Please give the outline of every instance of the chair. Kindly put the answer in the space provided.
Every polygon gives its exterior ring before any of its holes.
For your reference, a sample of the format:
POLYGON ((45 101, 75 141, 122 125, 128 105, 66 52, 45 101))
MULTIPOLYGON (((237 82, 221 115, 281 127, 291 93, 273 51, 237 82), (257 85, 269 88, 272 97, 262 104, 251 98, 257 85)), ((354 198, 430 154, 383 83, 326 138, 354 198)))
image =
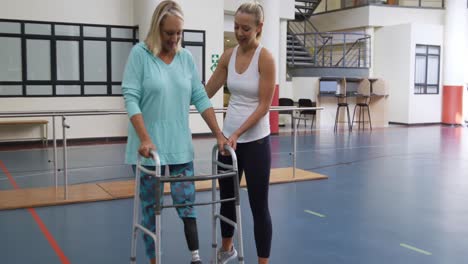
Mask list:
MULTIPOLYGON (((313 126, 315 121, 316 114, 316 110, 301 110, 299 114, 299 117, 304 117, 298 120, 297 127, 299 126, 301 120, 305 121, 304 122, 304 127, 306 128, 307 126, 306 121, 308 120, 305 118, 307 115, 311 115, 312 116, 311 123, 311 130, 313 126)), ((316 102, 312 102, 310 99, 306 99, 302 98, 303 99, 299 99, 298 104, 299 107, 316 107, 316 102)))
POLYGON ((371 95, 371 84, 369 80, 367 79, 362 79, 359 84, 357 91, 357 102, 354 108, 352 121, 352 125, 354 125, 354 123, 358 123, 358 131, 361 127, 361 123, 363 130, 365 127, 365 123, 369 123, 370 130, 372 130, 372 127, 370 111, 370 107, 369 107, 371 95), (356 110, 357 112, 358 110, 359 117, 358 121, 355 121, 356 110), (368 120, 366 121, 364 116, 365 114, 365 110, 367 110, 368 116, 368 120))
MULTIPOLYGON (((292 99, 288 98, 279 98, 279 106, 294 106, 294 101, 292 99)), ((278 111, 279 114, 285 114, 290 115, 291 119, 291 128, 293 128, 293 111, 278 111)))
POLYGON ((351 119, 350 118, 349 109, 347 101, 346 86, 346 78, 342 78, 339 84, 336 94, 337 100, 337 107, 335 120, 334 131, 336 134, 337 130, 338 123, 342 123, 343 122, 339 122, 338 117, 339 119, 339 113, 341 108, 346 108, 347 118, 348 127, 349 131, 352 131, 351 119))

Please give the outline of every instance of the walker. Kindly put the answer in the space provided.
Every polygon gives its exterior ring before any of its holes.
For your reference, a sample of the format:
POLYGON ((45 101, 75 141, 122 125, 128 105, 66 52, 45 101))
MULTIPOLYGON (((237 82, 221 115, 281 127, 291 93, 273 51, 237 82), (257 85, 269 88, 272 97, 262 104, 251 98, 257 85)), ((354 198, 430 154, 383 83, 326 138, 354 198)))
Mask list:
POLYGON ((212 257, 211 263, 218 264, 217 257, 217 236, 216 219, 223 221, 233 226, 237 232, 238 248, 238 260, 240 264, 244 264, 242 231, 240 202, 239 191, 240 188, 236 154, 232 148, 226 145, 225 150, 229 151, 234 165, 227 165, 217 161, 218 151, 218 146, 214 145, 212 152, 212 175, 202 176, 186 177, 166 176, 161 178, 161 166, 159 156, 156 152, 152 152, 152 158, 155 163, 155 171, 148 170, 141 165, 142 156, 138 155, 136 170, 133 216, 132 235, 130 264, 136 264, 137 231, 142 231, 151 237, 155 242, 156 264, 162 264, 161 259, 161 217, 162 209, 189 206, 212 205, 212 257), (207 181, 212 180, 212 201, 188 204, 177 204, 169 205, 161 204, 161 183, 171 182, 198 181, 207 181), (156 233, 152 232, 140 224, 140 215, 139 211, 140 205, 139 193, 140 185, 140 175, 141 171, 154 176, 156 179, 156 188, 155 219, 155 225, 156 233), (216 181, 222 178, 231 178, 234 182, 234 191, 235 197, 221 200, 217 198, 216 181), (235 201, 236 215, 237 223, 217 213, 217 204, 230 201, 235 201), (218 172, 218 166, 226 170, 218 172))

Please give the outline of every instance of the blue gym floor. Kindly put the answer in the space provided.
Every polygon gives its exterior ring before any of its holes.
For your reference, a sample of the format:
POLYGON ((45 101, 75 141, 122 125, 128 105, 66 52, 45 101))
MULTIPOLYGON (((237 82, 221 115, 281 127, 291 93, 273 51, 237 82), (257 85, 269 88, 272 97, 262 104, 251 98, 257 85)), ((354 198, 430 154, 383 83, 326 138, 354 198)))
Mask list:
MULTIPOLYGON (((271 264, 297 263, 378 264, 450 264, 465 263, 468 258, 468 129, 461 127, 426 126, 422 127, 393 127, 371 131, 333 134, 330 129, 299 134, 298 140, 297 167, 326 175, 330 179, 276 185, 272 185, 270 191, 270 205, 274 229, 271 264)), ((18 210, 0 211, 0 263, 47 263, 110 264, 129 263, 132 210, 132 199, 101 202, 18 210), (57 243, 55 250, 42 231, 46 228, 57 243), (37 224, 37 218, 45 224, 42 228, 37 224), (34 211, 40 217, 33 219, 34 211), (63 252, 63 257, 56 253, 63 252)), ((132 176, 130 168, 122 165, 124 144, 76 146, 69 148, 70 183, 128 179, 132 176)), ((49 186, 53 179, 49 160, 53 153, 50 148, 9 151, 0 151, 0 159, 21 188, 49 186)), ((163 211, 163 264, 189 264, 189 255, 184 240, 182 226, 173 209, 163 211)), ((256 256, 251 217, 246 191, 241 190, 246 264, 256 264, 256 256)), ((291 167, 292 137, 288 134, 272 137, 273 167, 291 167)), ((210 207, 199 207, 200 252, 205 264, 210 262, 211 253, 210 207)), ((210 152, 214 141, 210 139, 195 139, 196 158, 195 165, 198 174, 210 174, 210 152)), ((0 191, 13 188, 4 171, 0 170, 0 191)), ((147 263, 140 238, 137 263, 147 263)), ((198 201, 208 198, 210 193, 202 192, 196 197, 198 201)))

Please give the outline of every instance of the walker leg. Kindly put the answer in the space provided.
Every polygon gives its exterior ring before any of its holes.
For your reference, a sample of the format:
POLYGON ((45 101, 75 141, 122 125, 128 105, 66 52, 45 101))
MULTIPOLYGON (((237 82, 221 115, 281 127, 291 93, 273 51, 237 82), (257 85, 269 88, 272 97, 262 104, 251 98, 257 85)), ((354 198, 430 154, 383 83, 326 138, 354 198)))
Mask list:
POLYGON ((240 205, 236 205, 236 211, 237 225, 237 229, 238 245, 239 243, 238 250, 238 260, 240 264, 244 264, 244 259, 243 244, 242 229, 241 212, 240 205))
POLYGON ((161 248, 161 215, 159 214, 158 213, 155 217, 156 239, 155 237, 155 248, 156 260, 156 264, 160 264, 162 263, 161 248))
MULTIPOLYGON (((211 216, 212 224, 212 263, 217 264, 217 238, 216 217, 217 208, 216 204, 212 204, 212 218, 211 216)), ((216 180, 212 179, 212 201, 216 201, 216 180)))
POLYGON ((136 169, 135 190, 133 208, 133 220, 132 231, 131 252, 130 263, 132 264, 136 264, 136 257, 137 237, 137 228, 136 226, 139 222, 139 209, 140 203, 139 198, 140 178, 140 174, 138 169, 136 169))

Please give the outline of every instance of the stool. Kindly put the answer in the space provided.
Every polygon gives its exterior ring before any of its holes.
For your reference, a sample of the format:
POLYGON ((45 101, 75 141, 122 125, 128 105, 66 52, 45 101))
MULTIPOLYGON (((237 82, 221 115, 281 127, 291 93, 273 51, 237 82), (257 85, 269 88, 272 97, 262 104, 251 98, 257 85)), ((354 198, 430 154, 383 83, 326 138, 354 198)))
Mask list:
POLYGON ((370 108, 369 106, 371 98, 371 84, 369 80, 365 78, 360 81, 357 91, 357 95, 356 104, 353 113, 352 125, 354 125, 354 123, 358 123, 358 131, 361 127, 361 123, 363 130, 365 127, 365 123, 369 123, 370 130, 372 130, 371 118, 370 113, 370 108), (368 117, 368 121, 365 121, 364 118, 365 113, 364 112, 367 108, 368 117), (359 111, 359 121, 355 121, 355 117, 356 111, 359 111))
POLYGON ((369 127, 371 131, 372 130, 372 126, 370 112, 370 108, 368 103, 359 103, 355 105, 353 114, 352 123, 354 126, 354 123, 358 123, 358 131, 361 127, 361 123, 363 130, 365 127, 365 123, 369 123, 369 127), (355 118, 356 110, 359 111, 359 121, 355 121, 355 118), (368 116, 368 121, 364 120, 364 111, 367 110, 368 116))
POLYGON ((352 126, 350 122, 351 119, 350 118, 348 103, 338 103, 337 106, 335 121, 334 130, 335 134, 337 131, 337 127, 338 123, 347 123, 345 122, 339 122, 338 119, 340 110, 342 107, 346 108, 347 116, 347 118, 348 128, 351 133, 352 129, 352 126))
POLYGON ((340 109, 343 107, 346 108, 348 128, 351 133, 352 129, 352 125, 350 117, 348 104, 347 101, 347 88, 346 79, 344 76, 339 82, 337 88, 336 94, 337 98, 337 107, 335 121, 334 130, 335 134, 337 131, 337 127, 338 123, 344 123, 338 121, 340 109))

